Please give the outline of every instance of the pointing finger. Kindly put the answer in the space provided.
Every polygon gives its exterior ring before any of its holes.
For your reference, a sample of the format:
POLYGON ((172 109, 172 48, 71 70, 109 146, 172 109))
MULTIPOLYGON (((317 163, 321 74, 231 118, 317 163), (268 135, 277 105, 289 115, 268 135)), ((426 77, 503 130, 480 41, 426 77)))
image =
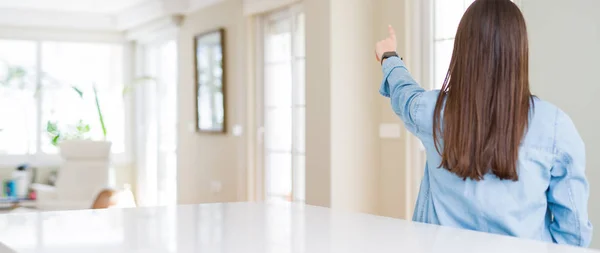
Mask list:
POLYGON ((395 42, 396 38, 396 34, 395 31, 391 25, 389 25, 388 28, 388 30, 390 38, 394 40, 395 42))

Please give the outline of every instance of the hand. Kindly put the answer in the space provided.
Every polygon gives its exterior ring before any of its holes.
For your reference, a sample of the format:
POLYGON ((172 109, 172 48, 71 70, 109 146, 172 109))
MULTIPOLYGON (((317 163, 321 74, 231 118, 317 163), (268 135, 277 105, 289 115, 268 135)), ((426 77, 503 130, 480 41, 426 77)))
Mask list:
POLYGON ((395 32, 392 26, 390 24, 388 27, 388 34, 389 32, 388 38, 378 42, 375 47, 376 58, 378 62, 381 62, 382 55, 386 52, 396 52, 397 48, 397 44, 395 32))

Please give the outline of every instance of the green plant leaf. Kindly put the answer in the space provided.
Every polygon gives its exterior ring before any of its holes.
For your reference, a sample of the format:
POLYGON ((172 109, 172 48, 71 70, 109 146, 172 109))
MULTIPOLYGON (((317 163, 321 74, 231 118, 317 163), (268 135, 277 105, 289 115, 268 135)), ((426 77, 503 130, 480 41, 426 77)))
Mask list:
POLYGON ((93 89, 95 100, 97 110, 99 119, 103 133, 104 138, 105 140, 107 136, 107 132, 103 116, 101 109, 98 95, 97 91, 96 86, 97 85, 93 84, 93 89))
POLYGON ((49 133, 53 134, 57 132, 58 131, 58 127, 56 122, 49 121, 47 122, 46 131, 49 133))
POLYGON ((130 93, 134 90, 133 86, 129 85, 125 86, 124 87, 122 93, 123 96, 125 96, 130 93))
POLYGON ((54 146, 58 146, 59 141, 60 137, 60 135, 57 135, 53 138, 52 139, 51 144, 54 146))
POLYGON ((11 87, 13 88, 24 89, 27 83, 26 77, 27 79, 27 70, 23 67, 15 65, 11 65, 8 61, 0 60, 0 64, 1 64, 3 69, 4 69, 2 78, 0 81, 0 86, 11 87))
POLYGON ((89 124, 86 124, 82 121, 84 120, 79 120, 79 121, 76 126, 75 125, 77 131, 77 135, 81 138, 83 138, 85 134, 89 132, 90 131, 90 127, 89 124))
POLYGON ((124 86, 122 93, 123 96, 125 96, 132 92, 136 89, 137 86, 142 85, 148 82, 156 82, 156 78, 149 76, 142 76, 137 78, 130 84, 124 86))
POLYGON ((83 99, 83 92, 78 88, 74 86, 72 86, 72 88, 74 91, 78 93, 79 97, 83 99))

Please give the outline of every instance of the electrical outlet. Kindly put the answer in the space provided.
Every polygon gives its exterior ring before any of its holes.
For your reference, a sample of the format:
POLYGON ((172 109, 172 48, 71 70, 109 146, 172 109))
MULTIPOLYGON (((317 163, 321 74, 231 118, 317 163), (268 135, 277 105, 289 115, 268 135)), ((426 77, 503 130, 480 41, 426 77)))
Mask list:
POLYGON ((232 132, 234 136, 242 136, 243 132, 243 127, 240 125, 234 125, 232 129, 232 132))

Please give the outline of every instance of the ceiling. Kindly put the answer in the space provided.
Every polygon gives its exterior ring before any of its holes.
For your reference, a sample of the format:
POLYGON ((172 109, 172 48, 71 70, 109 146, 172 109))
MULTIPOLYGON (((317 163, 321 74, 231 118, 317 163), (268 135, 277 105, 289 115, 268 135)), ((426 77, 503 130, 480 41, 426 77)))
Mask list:
POLYGON ((72 12, 87 13, 114 14, 118 13, 135 5, 148 0, 0 0, 0 8, 30 10, 53 11, 61 11, 72 12))
MULTIPOLYGON (((0 30, 7 28, 57 29, 87 31, 118 32, 130 30, 152 22, 175 22, 178 26, 181 16, 225 0, 0 0, 0 30)), ((264 0, 268 1, 282 1, 280 0, 264 0)))

